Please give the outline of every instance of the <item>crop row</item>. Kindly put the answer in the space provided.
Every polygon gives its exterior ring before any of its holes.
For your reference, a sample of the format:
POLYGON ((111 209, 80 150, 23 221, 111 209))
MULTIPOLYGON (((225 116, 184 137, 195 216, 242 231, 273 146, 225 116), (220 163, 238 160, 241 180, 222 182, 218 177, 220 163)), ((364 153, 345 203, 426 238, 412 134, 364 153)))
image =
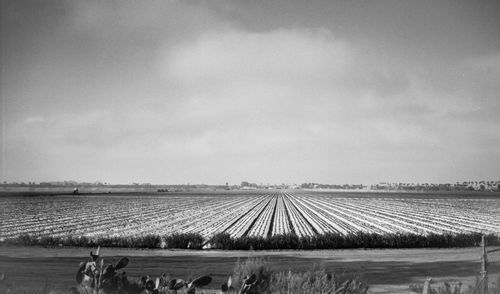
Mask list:
POLYGON ((207 240, 215 234, 226 233, 233 238, 278 236, 292 234, 301 237, 329 234, 347 235, 361 233, 382 235, 403 233, 420 235, 439 234, 500 233, 500 201, 496 199, 464 198, 453 199, 398 197, 354 197, 335 194, 291 191, 259 191, 257 192, 235 193, 152 196, 124 195, 102 196, 65 196, 11 197, 0 198, 0 240, 12 238, 25 234, 41 237, 81 236, 90 238, 123 237, 136 237, 150 235, 166 235, 176 233, 199 234, 207 240))

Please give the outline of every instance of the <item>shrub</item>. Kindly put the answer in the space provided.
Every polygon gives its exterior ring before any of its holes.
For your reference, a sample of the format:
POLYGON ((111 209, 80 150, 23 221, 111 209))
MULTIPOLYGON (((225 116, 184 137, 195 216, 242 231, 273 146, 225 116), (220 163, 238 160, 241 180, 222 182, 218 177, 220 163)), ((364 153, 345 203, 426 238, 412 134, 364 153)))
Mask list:
POLYGON ((356 279, 349 279, 342 281, 334 274, 326 272, 324 268, 315 265, 311 270, 302 273, 286 272, 273 272, 268 261, 261 258, 249 258, 244 261, 238 261, 234 269, 232 278, 236 285, 245 284, 253 274, 255 276, 253 287, 247 287, 249 290, 243 293, 327 293, 350 294, 366 294, 368 290, 368 286, 356 279))
POLYGON ((234 285, 238 285, 243 284, 247 277, 254 275, 256 279, 255 288, 252 290, 256 292, 247 292, 250 293, 270 293, 270 284, 272 276, 272 271, 268 261, 261 258, 249 258, 242 262, 238 260, 233 271, 233 275, 232 276, 234 285))
POLYGON ((204 242, 204 238, 200 234, 196 233, 176 233, 164 236, 163 239, 165 242, 167 248, 172 248, 193 249, 202 249, 204 242))
POLYGON ((348 279, 341 282, 339 278, 334 274, 326 272, 322 267, 315 266, 310 270, 302 273, 284 272, 275 273, 271 282, 271 293, 327 293, 360 294, 365 294, 368 290, 368 286, 364 283, 356 279, 348 279))
POLYGON ((211 248, 218 249, 223 249, 230 250, 235 249, 234 239, 232 238, 231 237, 229 233, 226 233, 222 232, 224 233, 219 233, 215 234, 210 238, 208 242, 211 244, 211 248))

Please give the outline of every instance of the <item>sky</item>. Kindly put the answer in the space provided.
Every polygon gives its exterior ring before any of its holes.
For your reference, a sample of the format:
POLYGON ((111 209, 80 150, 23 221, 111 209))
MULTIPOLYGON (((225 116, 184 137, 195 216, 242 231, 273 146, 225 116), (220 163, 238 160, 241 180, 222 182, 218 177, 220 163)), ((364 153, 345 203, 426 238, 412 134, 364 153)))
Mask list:
POLYGON ((339 184, 391 182, 451 182, 473 180, 500 180, 500 4, 498 0, 350 1, 227 1, 133 1, 1 0, 1 181, 47 181, 68 180, 119 183, 145 182, 160 184, 237 184, 243 181, 262 183, 294 183, 313 182, 339 184))

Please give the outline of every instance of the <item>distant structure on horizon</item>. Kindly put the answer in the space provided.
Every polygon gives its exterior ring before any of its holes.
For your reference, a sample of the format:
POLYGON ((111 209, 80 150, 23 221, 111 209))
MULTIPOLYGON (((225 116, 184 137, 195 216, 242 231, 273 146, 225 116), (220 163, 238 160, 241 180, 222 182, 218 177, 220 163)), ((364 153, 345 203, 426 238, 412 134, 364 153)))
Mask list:
POLYGON ((242 181, 240 185, 231 185, 227 182, 222 185, 190 184, 180 185, 170 185, 164 184, 160 185, 148 183, 116 184, 112 184, 98 181, 92 183, 88 182, 66 181, 40 182, 6 182, 0 183, 0 191, 49 191, 53 189, 61 190, 70 189, 73 193, 75 188, 78 192, 86 191, 90 192, 109 191, 117 191, 170 192, 197 190, 247 190, 270 189, 296 189, 319 190, 379 191, 412 191, 416 192, 449 191, 471 191, 500 192, 500 180, 495 181, 471 181, 457 182, 453 184, 447 183, 397 183, 383 182, 371 185, 357 184, 334 184, 304 183, 299 185, 294 183, 268 184, 258 184, 246 181, 242 181))
POLYGON ((446 183, 448 184, 421 183, 417 184, 411 183, 385 183, 385 182, 370 186, 370 190, 392 190, 415 191, 490 191, 495 192, 500 191, 500 181, 466 181, 464 182, 457 182, 453 184, 446 183))

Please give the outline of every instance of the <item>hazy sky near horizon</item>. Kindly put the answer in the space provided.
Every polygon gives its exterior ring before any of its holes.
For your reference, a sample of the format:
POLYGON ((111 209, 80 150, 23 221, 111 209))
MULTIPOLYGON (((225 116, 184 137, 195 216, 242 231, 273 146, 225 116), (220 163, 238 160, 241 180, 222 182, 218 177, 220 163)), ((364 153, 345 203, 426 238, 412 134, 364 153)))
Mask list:
POLYGON ((500 1, 395 1, 227 1, 131 1, 1 0, 1 108, 2 134, 1 181, 77 180, 82 181, 221 184, 245 181, 269 183, 292 182, 352 183, 401 182, 451 182, 467 180, 500 180, 500 1))

